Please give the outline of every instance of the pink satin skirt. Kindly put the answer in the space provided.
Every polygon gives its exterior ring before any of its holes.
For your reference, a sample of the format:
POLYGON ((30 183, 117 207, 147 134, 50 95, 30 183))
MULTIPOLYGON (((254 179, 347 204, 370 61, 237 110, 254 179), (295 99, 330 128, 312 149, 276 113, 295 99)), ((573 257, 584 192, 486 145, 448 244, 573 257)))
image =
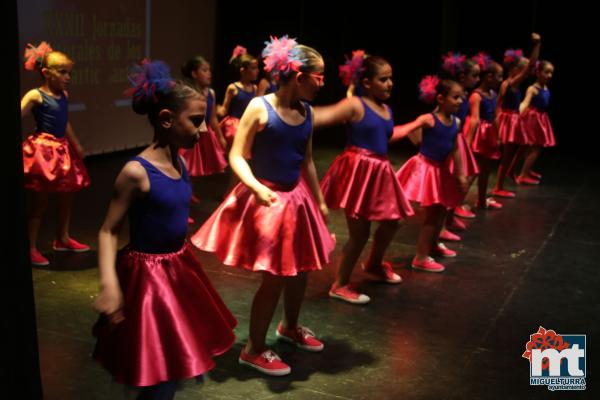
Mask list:
MULTIPOLYGON (((461 157, 462 167, 464 176, 470 177, 477 176, 479 172, 479 168, 475 157, 473 152, 468 145, 464 135, 460 132, 457 136, 457 147, 461 157)), ((449 162, 449 167, 451 172, 456 175, 456 171, 453 158, 451 155, 449 162)))
POLYGON ((224 150, 221 146, 215 132, 209 127, 207 132, 200 135, 199 140, 192 149, 183 149, 179 152, 185 161, 190 176, 206 176, 224 172, 227 166, 224 154, 224 150))
POLYGON ((335 246, 335 242, 327 228, 326 223, 313 197, 309 192, 307 184, 300 182, 292 187, 284 187, 265 181, 260 181, 275 191, 280 198, 269 207, 258 204, 254 194, 240 182, 197 232, 192 237, 192 243, 203 251, 215 253, 224 265, 241 267, 253 271, 266 271, 277 276, 294 276, 301 273, 320 269, 329 262, 329 256, 335 246))
POLYGON ((556 141, 551 123, 547 113, 532 107, 526 110, 522 118, 523 129, 528 142, 528 144, 546 147, 552 147, 556 145, 556 141))
POLYGON ((135 386, 151 386, 163 381, 184 379, 201 375, 214 367, 213 357, 221 354, 230 349, 235 340, 233 329, 238 323, 210 282, 190 246, 186 243, 178 252, 163 254, 152 254, 136 252, 127 247, 118 253, 117 272, 124 299, 124 321, 114 326, 109 323, 107 317, 101 316, 93 330, 97 340, 93 357, 112 374, 117 382, 135 386))
POLYGON ((492 122, 484 120, 481 120, 474 134, 472 145, 473 152, 479 154, 484 157, 490 159, 499 159, 501 156, 499 139, 497 130, 492 122))
POLYGON ((363 148, 351 146, 338 155, 321 181, 321 188, 327 204, 330 209, 344 209, 347 215, 353 218, 364 218, 371 221, 386 220, 398 220, 414 214, 411 206, 396 178, 391 164, 386 156, 379 155, 363 148))
POLYGON ((59 138, 47 133, 38 133, 29 136, 22 144, 25 184, 25 188, 40 192, 75 192, 90 186, 90 178, 82 160, 76 153, 67 138, 59 138))
POLYGON ((426 157, 419 153, 408 160, 397 172, 397 177, 407 197, 412 201, 418 202, 421 206, 426 207, 436 204, 440 204, 447 208, 453 208, 457 206, 461 203, 464 196, 460 190, 457 179, 450 170, 448 160, 444 162, 437 162, 426 157))
POLYGON ((502 143, 513 143, 523 145, 528 144, 522 128, 522 119, 518 111, 501 111, 498 117, 498 126, 499 134, 502 143))
POLYGON ((228 148, 231 148, 240 120, 238 118, 231 116, 226 116, 220 123, 220 127, 223 134, 228 144, 228 148))

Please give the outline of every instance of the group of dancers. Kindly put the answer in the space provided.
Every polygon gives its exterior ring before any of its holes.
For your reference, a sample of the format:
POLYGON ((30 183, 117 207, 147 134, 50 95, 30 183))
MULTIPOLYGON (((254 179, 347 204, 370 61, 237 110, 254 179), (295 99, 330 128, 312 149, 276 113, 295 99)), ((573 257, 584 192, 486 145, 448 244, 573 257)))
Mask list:
MULTIPOLYGON (((203 271, 191 247, 214 254, 223 264, 261 273, 262 281, 252 301, 248 339, 239 356, 239 362, 274 377, 291 373, 291 368, 266 344, 266 336, 280 298, 283 294, 283 314, 276 328, 276 337, 308 352, 321 352, 325 347, 312 330, 300 324, 299 318, 310 271, 321 270, 329 261, 336 242, 326 223, 330 210, 344 209, 349 237, 343 248, 329 296, 353 304, 365 304, 371 300, 350 281, 352 274, 369 239, 372 221, 377 223, 370 250, 361 268, 373 279, 396 285, 403 280, 384 256, 402 220, 411 217, 417 204, 426 213, 410 267, 419 271, 439 273, 446 268, 434 258, 457 256, 443 241, 461 240, 455 232, 466 228, 462 219, 475 217, 475 210, 497 210, 503 206, 494 197, 512 198, 517 195, 504 187, 507 177, 519 184, 538 185, 541 175, 531 170, 543 147, 556 145, 547 112, 553 64, 538 60, 541 40, 534 32, 529 59, 519 50, 507 50, 502 66, 482 52, 471 58, 455 52, 445 55, 438 75, 424 77, 420 84, 420 99, 431 105, 432 111, 406 124, 395 126, 391 108, 386 103, 393 91, 392 65, 383 58, 357 49, 339 69, 343 83, 349 87, 348 96, 337 103, 313 108, 310 104, 324 84, 324 60, 316 50, 286 36, 268 40, 262 54, 265 76, 258 84, 259 60, 237 45, 230 60, 240 79, 227 87, 222 103, 218 105, 212 85, 210 62, 198 55, 182 64, 183 80, 173 79, 165 62, 144 60, 129 73, 133 111, 148 117, 154 136, 150 145, 126 163, 115 180, 114 193, 98 237, 100 292, 94 304, 100 315, 93 331, 97 341, 93 356, 121 383, 142 388, 138 398, 173 398, 178 380, 202 375, 215 366, 212 358, 232 348, 236 321, 203 271), (223 173, 229 165, 238 180, 205 223, 186 241, 194 177, 223 173), (349 141, 319 182, 312 151, 313 131, 337 124, 346 124, 349 141), (420 150, 396 172, 388 158, 388 144, 408 137, 420 150), (477 177, 479 198, 474 208, 464 204, 467 191, 477 177), (126 217, 130 225, 129 244, 119 251, 118 236, 126 217), (494 161, 501 159, 497 182, 488 197, 488 178, 494 161), (522 97, 521 86, 531 77, 535 80, 522 97)), ((84 252, 90 248, 69 235, 70 210, 73 193, 91 185, 83 161, 84 151, 67 119, 69 81, 74 61, 44 42, 39 46, 27 46, 25 68, 40 73, 44 83, 26 93, 21 102, 22 115, 33 114, 37 129, 23 143, 25 186, 34 192, 29 227, 32 265, 48 265, 48 260, 37 250, 37 236, 49 193, 59 194, 59 224, 53 250, 84 252)))

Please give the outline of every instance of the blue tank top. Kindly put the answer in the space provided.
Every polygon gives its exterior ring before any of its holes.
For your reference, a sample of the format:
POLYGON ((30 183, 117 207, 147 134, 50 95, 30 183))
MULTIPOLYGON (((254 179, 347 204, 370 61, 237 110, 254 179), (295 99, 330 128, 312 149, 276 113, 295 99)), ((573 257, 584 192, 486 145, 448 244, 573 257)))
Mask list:
POLYGON ((269 82, 269 86, 266 89, 265 94, 268 94, 277 92, 278 87, 276 83, 269 82))
POLYGON ((207 97, 207 110, 205 116, 205 121, 207 126, 209 125, 212 114, 213 107, 214 103, 214 99, 211 91, 209 87, 207 97))
POLYGON ((432 160, 440 162, 444 162, 452 150, 458 133, 458 128, 456 118, 452 117, 452 123, 449 127, 442 123, 434 113, 432 113, 435 123, 431 129, 423 129, 422 142, 420 148, 420 153, 432 160))
POLYGON ((233 84, 237 89, 237 93, 232 99, 229 108, 229 115, 239 119, 243 114, 246 108, 249 103, 256 95, 255 89, 253 92, 246 92, 243 88, 238 86, 239 85, 233 84))
POLYGON ((495 116, 496 102, 497 96, 495 92, 491 91, 492 97, 490 98, 484 96, 478 89, 477 92, 481 97, 480 108, 480 119, 485 121, 492 122, 494 121, 495 116))
POLYGON ((531 102, 531 106, 541 111, 546 111, 549 105, 550 99, 550 94, 549 90, 541 88, 537 88, 538 90, 538 94, 537 94, 532 98, 531 102))
POLYGON ((170 178, 148 161, 141 157, 137 156, 132 159, 138 161, 146 170, 150 184, 150 192, 144 197, 136 200, 132 205, 129 211, 130 233, 130 244, 133 249, 140 252, 156 254, 174 252, 178 251, 183 246, 188 228, 189 204, 191 197, 191 186, 189 182, 188 174, 183 162, 180 161, 181 179, 170 178))
POLYGON ((522 99, 521 90, 518 88, 513 88, 509 86, 507 89, 505 94, 502 100, 502 104, 501 109, 507 111, 517 111, 518 113, 520 103, 522 99))
POLYGON ((310 106, 306 102, 302 103, 306 111, 306 117, 303 123, 296 125, 289 125, 276 113, 272 106, 265 98, 261 96, 268 113, 268 121, 264 130, 256 134, 254 139, 250 164, 255 177, 281 185, 288 186, 294 186, 299 180, 301 167, 305 157, 306 147, 312 131, 312 119, 310 106))
POLYGON ((470 105, 468 99, 468 97, 464 98, 463 97, 463 101, 459 107, 458 112, 457 110, 456 116, 459 118, 463 125, 470 111, 470 105))
POLYGON ((64 137, 68 121, 68 100, 64 93, 61 93, 61 97, 57 99, 50 95, 49 95, 38 89, 43 99, 42 104, 35 106, 32 111, 36 124, 36 132, 40 133, 45 132, 53 135, 58 138, 62 138, 64 137))
POLYGON ((393 132, 394 124, 391 109, 386 105, 387 110, 390 114, 390 119, 383 118, 370 108, 361 97, 359 97, 364 109, 364 116, 360 121, 348 124, 348 141, 350 145, 360 147, 381 155, 387 155, 388 151, 388 142, 393 132))

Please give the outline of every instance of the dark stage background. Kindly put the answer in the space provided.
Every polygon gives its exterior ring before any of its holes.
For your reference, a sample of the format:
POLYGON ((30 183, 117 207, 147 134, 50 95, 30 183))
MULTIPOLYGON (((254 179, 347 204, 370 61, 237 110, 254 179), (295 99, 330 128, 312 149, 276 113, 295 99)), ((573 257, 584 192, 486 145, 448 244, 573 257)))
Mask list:
MULTIPOLYGON (((527 55, 530 50, 530 35, 533 30, 542 35, 541 58, 551 60, 555 65, 555 75, 550 84, 552 95, 550 115, 555 127, 560 152, 571 153, 580 146, 574 139, 577 109, 583 107, 579 102, 585 69, 582 63, 575 60, 591 59, 578 51, 585 51, 585 43, 593 43, 591 37, 585 33, 591 25, 585 23, 585 10, 568 7, 548 7, 546 3, 535 1, 507 1, 503 2, 447 1, 408 2, 399 3, 381 2, 368 5, 350 7, 348 2, 329 2, 301 1, 290 3, 264 0, 258 4, 246 2, 238 4, 233 8, 226 2, 218 2, 215 53, 213 80, 218 99, 222 99, 225 88, 235 77, 232 68, 224 68, 235 45, 240 44, 246 47, 251 54, 258 56, 269 36, 288 34, 304 44, 314 47, 323 55, 326 64, 325 85, 314 104, 325 104, 337 101, 346 94, 337 73, 337 68, 354 49, 362 48, 371 54, 381 55, 391 62, 394 73, 394 90, 390 103, 397 123, 407 122, 429 108, 417 100, 417 84, 424 75, 435 73, 441 62, 441 55, 450 50, 459 51, 469 56, 484 50, 500 63, 506 48, 522 48, 527 55)), ((342 146, 344 141, 344 128, 332 129, 329 135, 315 135, 315 143, 334 143, 342 146)), ((411 147, 411 143, 400 143, 400 147, 411 147)))

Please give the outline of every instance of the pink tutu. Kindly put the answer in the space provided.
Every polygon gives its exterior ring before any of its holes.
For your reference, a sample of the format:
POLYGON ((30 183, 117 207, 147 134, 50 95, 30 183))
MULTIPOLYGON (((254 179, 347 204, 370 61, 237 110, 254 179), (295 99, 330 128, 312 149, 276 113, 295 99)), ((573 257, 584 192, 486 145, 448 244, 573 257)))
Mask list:
MULTIPOLYGON (((464 136, 462 133, 458 133, 457 138, 457 145, 461 158, 463 172, 464 176, 468 177, 477 176, 479 172, 479 168, 477 162, 473 153, 471 149, 470 149, 464 136)), ((457 175, 454 167, 454 160, 451 155, 449 162, 449 166, 451 173, 457 175)))
POLYGON ((335 247, 335 242, 327 228, 325 221, 312 196, 308 191, 308 185, 301 182, 292 187, 284 187, 265 181, 260 181, 277 193, 279 199, 269 207, 261 205, 257 202, 254 194, 243 184, 239 183, 205 223, 192 237, 192 243, 202 250, 214 253, 226 265, 237 266, 254 271, 267 271, 274 275, 283 276, 294 276, 298 273, 321 269, 323 265, 329 263, 329 255, 335 247))
POLYGON ((500 150, 500 146, 496 129, 492 122, 484 120, 481 120, 474 134, 472 145, 472 149, 474 153, 477 153, 486 158, 491 159, 499 159, 501 155, 500 150))
POLYGON ((516 111, 501 111, 498 117, 498 131, 502 143, 513 143, 523 145, 528 144, 521 125, 522 121, 520 114, 516 111))
POLYGON ((412 208, 396 178, 391 164, 386 156, 379 155, 363 148, 350 146, 336 158, 321 181, 321 187, 327 204, 330 209, 344 209, 347 215, 354 218, 364 218, 371 221, 386 220, 398 220, 414 214, 412 208))
POLYGON ((228 148, 231 148, 240 120, 238 118, 230 116, 226 116, 220 123, 219 125, 224 136, 228 144, 228 148))
POLYGON ((180 153, 184 159, 190 176, 206 176, 224 172, 227 166, 227 163, 224 157, 223 150, 215 132, 209 127, 205 134, 201 134, 199 140, 192 149, 182 149, 180 153))
POLYGON ((459 205, 464 197, 460 190, 457 179, 450 171, 448 161, 441 163, 430 159, 419 153, 408 160, 400 169, 396 175, 405 193, 410 200, 420 203, 421 206, 426 207, 436 204, 440 204, 447 208, 453 208, 459 205))
POLYGON ((555 137, 551 123, 547 113, 539 110, 533 107, 529 107, 525 112, 522 118, 523 129, 529 145, 536 145, 544 147, 551 147, 556 145, 555 137))
POLYGON ((38 133, 29 136, 22 144, 23 161, 25 180, 25 188, 40 192, 75 192, 90 186, 90 178, 82 160, 76 153, 70 144, 67 138, 58 138, 48 133, 38 133))
POLYGON ((124 321, 114 326, 102 315, 92 330, 97 339, 93 357, 112 374, 117 382, 135 386, 151 386, 163 381, 185 379, 203 374, 214 367, 213 356, 219 355, 230 349, 235 340, 233 329, 238 323, 213 287, 192 250, 191 246, 185 243, 181 250, 173 253, 159 254, 139 253, 127 247, 118 253, 117 272, 124 299, 124 321))

